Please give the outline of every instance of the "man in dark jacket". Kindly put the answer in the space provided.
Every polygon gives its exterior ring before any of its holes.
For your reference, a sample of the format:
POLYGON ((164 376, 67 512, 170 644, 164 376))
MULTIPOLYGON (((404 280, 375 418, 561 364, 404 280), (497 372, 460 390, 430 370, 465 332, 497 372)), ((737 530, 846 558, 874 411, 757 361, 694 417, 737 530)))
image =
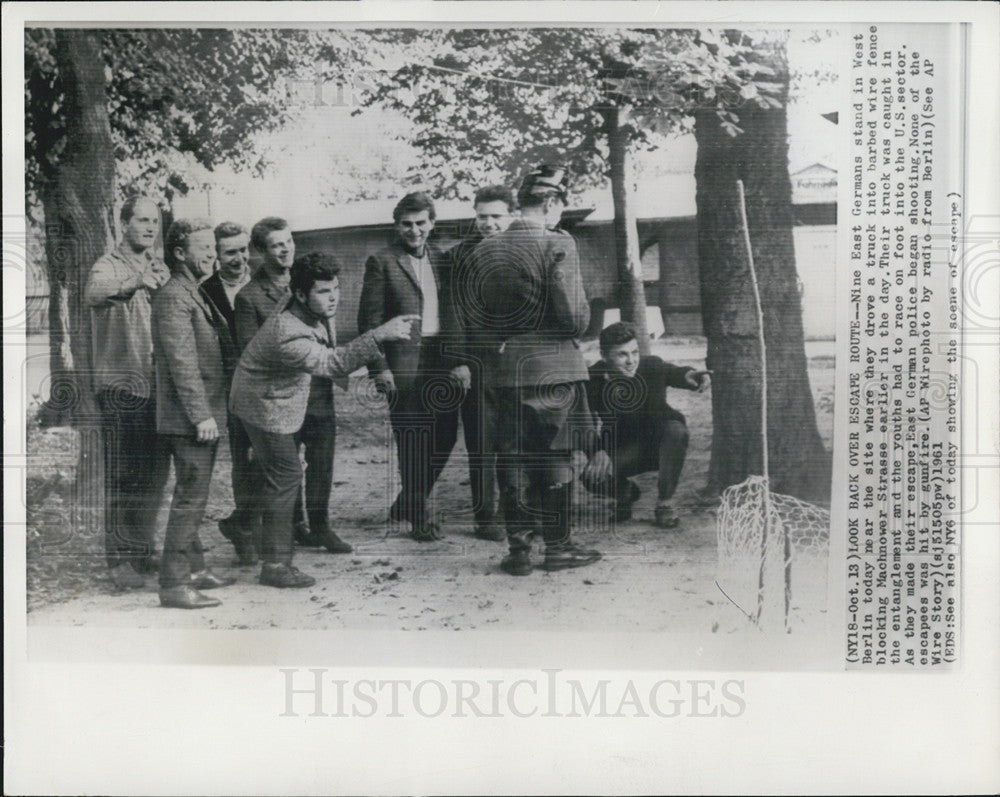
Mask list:
POLYGON ((451 275, 446 256, 428 240, 435 222, 435 208, 429 196, 418 192, 402 197, 393 212, 397 241, 367 259, 359 307, 358 326, 360 333, 373 329, 392 317, 403 314, 419 314, 421 323, 415 325, 413 338, 386 344, 385 355, 369 368, 378 390, 389 398, 391 424, 397 447, 402 488, 390 510, 390 520, 410 522, 414 539, 422 542, 440 539, 440 530, 427 508, 428 497, 453 448, 457 435, 458 411, 465 393, 460 373, 454 369, 461 363, 447 349, 456 343, 451 290, 451 275))
MULTIPOLYGON (((230 516, 219 521, 220 529, 227 538, 235 541, 240 564, 249 566, 256 559, 251 541, 260 524, 260 514, 257 502, 261 486, 261 475, 253 463, 249 438, 238 418, 230 413, 227 420, 227 426, 232 464, 231 479, 235 508, 230 516)), ((225 320, 233 342, 237 340, 235 320, 235 302, 237 294, 250 281, 249 256, 249 233, 237 223, 227 221, 220 224, 214 230, 218 270, 200 285, 200 289, 225 320)))
POLYGON ((593 434, 584 388, 588 373, 577 341, 589 324, 589 307, 582 283, 576 246, 571 236, 555 229, 566 205, 565 171, 544 165, 527 175, 517 194, 522 217, 512 222, 507 230, 485 239, 474 250, 473 258, 482 277, 478 303, 472 308, 495 333, 501 353, 497 378, 499 402, 498 427, 500 450, 498 473, 510 552, 500 565, 510 575, 525 576, 532 571, 530 536, 535 532, 535 521, 541 522, 545 549, 544 569, 557 570, 588 565, 600 559, 600 552, 582 548, 571 541, 570 524, 571 451, 588 447, 587 437, 593 434))
POLYGON ((604 329, 599 337, 602 359, 589 369, 588 404, 601 424, 600 446, 580 475, 586 489, 605 494, 613 489, 617 504, 616 520, 628 520, 640 492, 638 485, 629 477, 658 470, 658 500, 655 510, 655 525, 661 528, 675 528, 679 521, 670 501, 676 489, 685 458, 689 436, 684 416, 666 402, 667 387, 703 392, 711 386, 710 371, 668 364, 656 356, 640 356, 635 328, 630 324, 618 322, 604 329))
POLYGON ((214 235, 208 222, 179 219, 171 225, 163 245, 172 276, 154 298, 152 310, 152 331, 156 377, 156 410, 157 432, 166 442, 174 461, 176 481, 164 543, 164 550, 160 570, 160 603, 165 607, 196 609, 219 605, 219 601, 202 594, 199 590, 226 586, 235 580, 218 576, 205 567, 204 550, 198 531, 206 507, 220 430, 226 427, 228 380, 224 352, 232 352, 227 325, 198 289, 198 281, 211 274, 215 259, 214 235))
POLYGON ((497 403, 495 378, 499 365, 499 350, 495 338, 483 325, 483 319, 475 310, 481 274, 477 272, 472 254, 477 245, 485 238, 506 230, 513 219, 514 201, 511 189, 494 184, 480 189, 474 199, 475 221, 472 233, 449 251, 453 274, 453 291, 457 329, 460 336, 456 349, 463 359, 458 374, 467 388, 461 411, 465 443, 467 452, 476 536, 487 540, 502 541, 506 539, 504 528, 496 523, 496 460, 497 450, 496 421, 497 403))

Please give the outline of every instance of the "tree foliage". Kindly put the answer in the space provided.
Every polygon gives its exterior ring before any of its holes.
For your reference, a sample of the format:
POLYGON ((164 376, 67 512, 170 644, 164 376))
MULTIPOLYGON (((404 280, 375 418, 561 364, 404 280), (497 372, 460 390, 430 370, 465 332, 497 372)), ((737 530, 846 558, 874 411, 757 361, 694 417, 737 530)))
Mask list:
MULTIPOLYGON (((277 129, 297 113, 297 94, 291 83, 307 65, 313 75, 317 64, 324 64, 328 74, 336 70, 346 50, 344 37, 339 32, 285 29, 112 29, 99 31, 107 83, 108 113, 111 126, 118 187, 124 193, 140 191, 166 196, 189 189, 185 163, 196 163, 210 170, 225 162, 241 169, 262 170, 265 165, 253 144, 255 136, 277 129)), ((29 210, 37 210, 44 185, 55 176, 67 139, 64 94, 55 58, 55 31, 49 28, 25 29, 25 88, 26 174, 29 210)))
POLYGON ((582 28, 500 28, 440 30, 381 30, 364 32, 374 50, 405 52, 405 62, 373 75, 366 103, 403 111, 416 125, 415 141, 425 157, 410 168, 409 181, 432 186, 442 197, 469 198, 477 185, 510 178, 539 162, 555 159, 567 164, 578 178, 577 188, 606 184, 609 169, 607 135, 609 110, 616 109, 632 149, 663 147, 671 133, 691 131, 695 111, 707 104, 715 108, 732 133, 738 132, 738 106, 749 101, 767 105, 775 102, 767 68, 753 60, 751 42, 732 42, 709 31, 666 29, 582 28))

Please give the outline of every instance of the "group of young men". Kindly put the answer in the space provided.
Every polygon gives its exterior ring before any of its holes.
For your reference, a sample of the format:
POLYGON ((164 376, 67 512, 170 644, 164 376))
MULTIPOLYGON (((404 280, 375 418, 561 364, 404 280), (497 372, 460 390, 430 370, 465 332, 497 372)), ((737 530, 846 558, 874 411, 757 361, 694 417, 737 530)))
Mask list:
POLYGON ((429 496, 452 451, 461 419, 467 449, 476 537, 509 543, 502 570, 521 577, 533 571, 531 538, 539 533, 545 542, 543 568, 557 570, 592 564, 601 555, 572 541, 570 515, 573 451, 589 457, 579 476, 585 488, 614 497, 618 519, 628 518, 639 491, 631 475, 659 470, 656 524, 667 529, 678 524, 670 503, 688 444, 684 418, 665 403, 666 386, 705 390, 709 372, 667 365, 656 357, 639 357, 635 331, 625 324, 610 325, 600 336, 602 359, 588 371, 578 344, 590 319, 575 242, 557 227, 568 196, 564 169, 543 166, 526 175, 515 198, 507 188, 491 185, 475 195, 476 223, 470 236, 445 253, 431 239, 436 214, 432 199, 420 192, 404 196, 393 211, 397 240, 366 261, 358 318, 358 338, 338 347, 333 322, 339 300, 339 265, 332 255, 316 251, 296 258, 291 229, 282 218, 263 218, 248 234, 239 224, 177 219, 163 237, 164 264, 153 253, 160 211, 150 198, 132 197, 121 210, 122 244, 94 265, 85 293, 92 310, 95 387, 104 419, 107 559, 114 582, 121 589, 143 587, 145 574, 158 570, 162 606, 200 609, 220 603, 203 592, 235 582, 206 568, 198 529, 203 519, 218 442, 226 429, 231 453, 234 512, 219 523, 221 533, 233 544, 240 566, 262 561, 259 583, 276 587, 309 587, 316 581, 292 565, 294 545, 321 546, 335 554, 352 551, 328 522, 336 433, 333 386, 364 365, 387 402, 399 462, 401 490, 389 511, 390 520, 408 524, 413 538, 424 543, 442 537, 429 496), (172 457, 177 478, 161 558, 156 555, 155 521, 172 457), (264 262, 250 275, 250 245, 264 262))

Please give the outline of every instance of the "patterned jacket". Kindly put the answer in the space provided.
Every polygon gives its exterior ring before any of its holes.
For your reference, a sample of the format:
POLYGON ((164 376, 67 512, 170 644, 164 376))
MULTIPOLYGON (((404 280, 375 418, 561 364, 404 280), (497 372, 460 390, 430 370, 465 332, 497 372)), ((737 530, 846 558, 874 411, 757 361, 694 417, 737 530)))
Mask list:
POLYGON ((305 417, 312 375, 330 378, 345 377, 358 368, 383 356, 371 332, 363 334, 344 347, 330 347, 327 326, 318 320, 307 319, 294 301, 288 308, 274 314, 263 325, 244 350, 234 375, 229 404, 230 410, 245 422, 274 433, 293 434, 302 426, 305 417))
POLYGON ((196 282, 186 273, 175 273, 154 298, 152 310, 152 330, 156 376, 156 403, 157 431, 162 434, 194 435, 196 424, 213 417, 220 431, 226 430, 228 377, 225 357, 232 349, 228 327, 222 317, 199 290, 196 282))

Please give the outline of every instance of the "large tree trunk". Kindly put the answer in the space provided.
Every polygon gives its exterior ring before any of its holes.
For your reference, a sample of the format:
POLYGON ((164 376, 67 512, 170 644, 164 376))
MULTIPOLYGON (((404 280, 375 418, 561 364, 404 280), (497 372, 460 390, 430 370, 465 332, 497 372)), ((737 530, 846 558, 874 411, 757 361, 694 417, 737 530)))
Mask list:
POLYGON ((791 189, 787 160, 787 67, 782 56, 767 63, 778 71, 786 92, 780 108, 763 109, 750 102, 738 110, 741 133, 733 137, 724 130, 714 109, 704 109, 697 112, 695 131, 698 148, 696 161, 698 246, 703 323, 708 342, 708 367, 714 371, 712 396, 714 431, 708 486, 716 491, 744 480, 749 474, 762 474, 760 346, 745 245, 742 237, 737 180, 744 182, 751 247, 762 300, 767 359, 768 422, 768 458, 772 490, 814 501, 829 501, 831 458, 819 436, 808 376, 792 234, 791 189))
POLYGON ((622 123, 620 109, 614 105, 604 112, 608 139, 610 176, 614 209, 613 225, 615 237, 618 278, 618 292, 621 320, 633 323, 638 333, 639 348, 642 354, 649 354, 650 348, 646 322, 646 305, 636 219, 631 193, 633 181, 627 131, 622 123))
POLYGON ((102 448, 99 413, 92 387, 91 327, 89 309, 84 300, 84 290, 91 266, 113 243, 113 205, 114 171, 113 148, 108 118, 104 66, 98 32, 72 29, 56 31, 56 62, 64 95, 67 145, 45 188, 43 197, 46 226, 46 251, 50 289, 50 396, 41 413, 43 425, 73 424, 80 431, 76 497, 74 503, 83 527, 100 526, 99 509, 103 502, 102 448))

